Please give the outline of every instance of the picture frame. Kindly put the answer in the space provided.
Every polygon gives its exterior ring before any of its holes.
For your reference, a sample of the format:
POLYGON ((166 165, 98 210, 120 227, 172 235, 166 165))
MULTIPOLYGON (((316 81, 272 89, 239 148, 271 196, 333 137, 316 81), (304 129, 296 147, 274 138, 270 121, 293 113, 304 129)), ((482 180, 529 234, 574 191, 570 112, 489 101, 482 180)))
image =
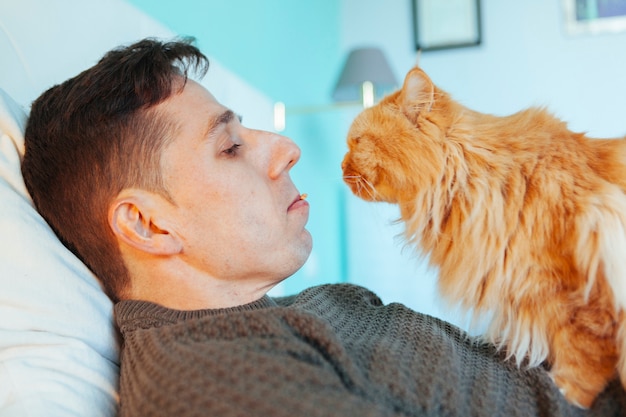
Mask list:
POLYGON ((626 32, 626 0, 562 0, 565 17, 565 25, 567 33, 573 35, 589 34, 612 33, 626 32))
POLYGON ((412 8, 415 48, 419 51, 430 51, 474 46, 481 45, 481 23, 480 0, 412 0, 412 8))

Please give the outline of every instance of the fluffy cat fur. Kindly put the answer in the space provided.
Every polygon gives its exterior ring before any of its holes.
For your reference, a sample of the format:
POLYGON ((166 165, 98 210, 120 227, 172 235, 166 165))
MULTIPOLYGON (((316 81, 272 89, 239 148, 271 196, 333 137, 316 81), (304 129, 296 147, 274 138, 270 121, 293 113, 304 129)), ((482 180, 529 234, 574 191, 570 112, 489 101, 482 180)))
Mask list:
POLYGON ((439 270, 439 289, 446 299, 490 321, 485 338, 501 347, 521 365, 548 364, 553 380, 570 402, 587 408, 617 372, 626 387, 626 324, 623 313, 626 303, 626 139, 590 139, 583 134, 570 132, 565 124, 541 108, 531 108, 503 118, 470 110, 439 89, 419 67, 409 71, 402 88, 356 117, 347 136, 348 151, 342 164, 344 179, 354 194, 368 201, 382 201, 398 204, 407 242, 418 246, 439 270))

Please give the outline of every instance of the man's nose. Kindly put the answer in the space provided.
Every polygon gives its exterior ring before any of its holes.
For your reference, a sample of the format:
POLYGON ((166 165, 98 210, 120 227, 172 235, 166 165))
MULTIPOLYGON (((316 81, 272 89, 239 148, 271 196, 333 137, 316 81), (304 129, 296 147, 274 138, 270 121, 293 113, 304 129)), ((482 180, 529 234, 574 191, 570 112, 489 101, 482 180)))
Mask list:
POLYGON ((301 152, 300 148, 290 139, 284 136, 272 133, 270 161, 268 174, 270 178, 275 179, 279 177, 283 172, 288 171, 297 163, 300 158, 301 152))

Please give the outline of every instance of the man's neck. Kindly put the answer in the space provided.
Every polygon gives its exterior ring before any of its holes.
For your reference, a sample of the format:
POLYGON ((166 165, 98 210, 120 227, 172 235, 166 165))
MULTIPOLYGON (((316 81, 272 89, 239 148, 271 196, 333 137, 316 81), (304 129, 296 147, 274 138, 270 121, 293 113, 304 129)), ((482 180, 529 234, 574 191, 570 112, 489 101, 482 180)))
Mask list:
POLYGON ((153 270, 148 273, 140 273, 131 270, 131 287, 128 292, 126 299, 131 299, 149 301, 170 308, 180 310, 191 310, 225 308, 235 307, 256 301, 261 298, 280 281, 275 282, 253 278, 237 280, 230 280, 218 279, 205 274, 198 275, 195 271, 165 271, 153 270))

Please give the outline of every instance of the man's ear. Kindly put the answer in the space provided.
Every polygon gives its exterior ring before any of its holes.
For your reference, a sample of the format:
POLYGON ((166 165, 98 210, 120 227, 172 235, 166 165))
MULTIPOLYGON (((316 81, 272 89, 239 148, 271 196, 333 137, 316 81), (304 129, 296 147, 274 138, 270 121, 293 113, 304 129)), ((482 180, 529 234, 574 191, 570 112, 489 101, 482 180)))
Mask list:
POLYGON ((122 191, 109 207, 108 222, 113 232, 120 241, 138 250, 157 255, 171 255, 182 251, 182 243, 174 231, 170 228, 165 216, 169 203, 161 196, 155 193, 134 189, 127 189, 122 191))

